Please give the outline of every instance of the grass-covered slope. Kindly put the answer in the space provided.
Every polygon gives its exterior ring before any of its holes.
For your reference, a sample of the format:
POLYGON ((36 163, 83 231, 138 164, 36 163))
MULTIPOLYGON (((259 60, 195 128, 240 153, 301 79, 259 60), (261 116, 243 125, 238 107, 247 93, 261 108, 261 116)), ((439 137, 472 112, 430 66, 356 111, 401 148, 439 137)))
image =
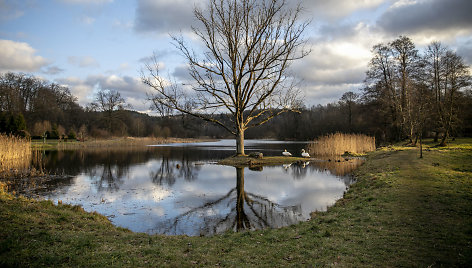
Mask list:
POLYGON ((0 192, 0 266, 84 266, 88 267, 125 266, 131 267, 194 266, 236 266, 240 267, 257 266, 273 267, 284 266, 325 266, 336 265, 352 267, 367 266, 371 267, 402 266, 413 267, 466 266, 472 262, 472 140, 462 140, 448 147, 432 148, 425 152, 423 160, 418 158, 418 150, 413 148, 392 147, 370 153, 366 162, 357 172, 357 181, 340 201, 326 212, 315 214, 312 220, 282 229, 239 233, 232 233, 211 237, 159 236, 134 233, 111 225, 106 218, 97 214, 83 212, 82 208, 65 205, 56 206, 47 201, 38 202, 20 198, 14 198, 5 192, 0 192))

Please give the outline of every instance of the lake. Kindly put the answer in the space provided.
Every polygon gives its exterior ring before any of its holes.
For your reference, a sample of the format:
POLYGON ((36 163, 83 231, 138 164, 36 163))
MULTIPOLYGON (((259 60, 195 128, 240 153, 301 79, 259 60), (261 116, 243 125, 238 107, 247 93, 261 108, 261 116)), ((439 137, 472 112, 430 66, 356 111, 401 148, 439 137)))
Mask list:
MULTIPOLYGON (((222 140, 213 142, 174 144, 113 149, 96 149, 61 151, 44 151, 42 165, 50 174, 56 174, 57 179, 49 181, 46 186, 34 192, 35 197, 81 206, 87 211, 96 211, 108 217, 113 224, 138 232, 144 232, 150 234, 187 235, 194 236, 203 235, 207 236, 232 230, 236 231, 269 228, 277 228, 308 220, 312 211, 324 211, 342 197, 353 180, 350 173, 362 163, 360 159, 320 160, 296 164, 247 168, 238 168, 214 164, 217 160, 233 155, 235 151, 235 140, 222 140)), ((279 155, 285 149, 299 156, 300 149, 308 147, 306 142, 291 142, 256 140, 247 140, 245 144, 247 153, 253 151, 263 152, 265 156, 279 155)))

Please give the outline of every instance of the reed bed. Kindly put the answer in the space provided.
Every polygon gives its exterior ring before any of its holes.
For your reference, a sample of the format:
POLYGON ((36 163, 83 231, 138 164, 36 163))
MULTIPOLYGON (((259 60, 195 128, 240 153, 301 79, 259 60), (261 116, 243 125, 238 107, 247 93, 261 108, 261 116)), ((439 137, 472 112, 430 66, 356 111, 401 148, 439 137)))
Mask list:
POLYGON ((22 138, 0 134, 0 174, 8 173, 13 172, 18 172, 29 168, 31 162, 32 156, 31 144, 30 140, 22 138))
POLYGON ((361 134, 350 134, 336 133, 334 134, 330 134, 319 138, 309 145, 309 152, 313 155, 325 156, 332 155, 342 155, 346 153, 357 155, 376 150, 375 149, 375 139, 376 138, 361 134))

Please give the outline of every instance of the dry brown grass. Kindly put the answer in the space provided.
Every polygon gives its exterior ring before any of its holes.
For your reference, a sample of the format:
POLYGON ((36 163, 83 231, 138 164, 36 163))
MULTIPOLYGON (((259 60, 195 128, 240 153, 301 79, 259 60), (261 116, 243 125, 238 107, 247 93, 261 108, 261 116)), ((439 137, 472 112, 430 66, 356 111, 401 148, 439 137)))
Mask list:
POLYGON ((0 173, 15 171, 20 171, 29 168, 31 161, 32 155, 31 144, 30 140, 25 139, 12 136, 7 136, 0 133, 0 173))
POLYGON ((347 152, 354 154, 361 154, 375 150, 375 139, 376 138, 360 134, 350 134, 336 133, 320 137, 312 143, 309 147, 309 152, 313 155, 341 155, 347 152))

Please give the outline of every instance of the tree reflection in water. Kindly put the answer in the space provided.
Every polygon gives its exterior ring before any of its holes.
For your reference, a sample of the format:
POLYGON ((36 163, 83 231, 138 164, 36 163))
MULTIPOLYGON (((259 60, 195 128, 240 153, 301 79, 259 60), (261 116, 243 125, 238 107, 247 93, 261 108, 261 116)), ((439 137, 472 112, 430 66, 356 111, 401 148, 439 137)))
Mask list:
POLYGON ((162 157, 161 162, 158 169, 155 171, 150 170, 150 176, 152 180, 152 182, 158 185, 162 185, 165 183, 170 186, 174 185, 174 184, 176 180, 176 176, 174 172, 174 161, 170 161, 170 159, 166 157, 162 157))
MULTIPOLYGON (((311 211, 324 209, 342 196, 343 191, 352 183, 352 176, 346 176, 361 164, 363 160, 338 158, 314 160, 276 167, 251 167, 247 169, 236 169, 208 164, 215 160, 225 157, 228 152, 216 147, 154 147, 111 149, 98 149, 67 151, 55 151, 45 152, 42 163, 47 171, 52 174, 66 174, 69 179, 51 180, 41 195, 52 199, 69 200, 82 205, 91 211, 97 211, 106 215, 114 215, 111 219, 115 224, 141 232, 172 234, 201 235, 210 235, 231 230, 235 231, 282 227, 307 219, 311 211), (108 202, 96 202, 104 199, 108 202)), ((268 150, 267 155, 274 151, 268 150)), ((292 151, 300 150, 294 147, 292 151)))
POLYGON ((85 173, 95 182, 93 182, 96 186, 98 192, 107 191, 115 191, 119 189, 123 182, 123 177, 128 176, 129 172, 129 165, 119 165, 109 162, 105 162, 107 163, 103 163, 101 169, 90 169, 88 173, 85 173))
POLYGON ((183 155, 180 162, 175 161, 165 156, 161 157, 161 162, 159 166, 155 171, 151 170, 149 173, 151 179, 154 184, 161 185, 166 184, 171 187, 176 181, 177 178, 183 178, 187 181, 195 181, 198 177, 198 173, 199 167, 194 165, 193 162, 184 156, 183 155))
POLYGON ((196 235, 211 235, 229 230, 237 231, 270 228, 277 228, 293 224, 302 220, 303 218, 300 205, 294 206, 282 206, 271 201, 265 197, 244 191, 244 168, 236 168, 236 187, 232 189, 226 194, 218 199, 206 203, 201 206, 193 208, 186 212, 168 221, 160 222, 153 232, 165 234, 180 234, 184 233, 189 234, 189 230, 194 230, 196 235))

